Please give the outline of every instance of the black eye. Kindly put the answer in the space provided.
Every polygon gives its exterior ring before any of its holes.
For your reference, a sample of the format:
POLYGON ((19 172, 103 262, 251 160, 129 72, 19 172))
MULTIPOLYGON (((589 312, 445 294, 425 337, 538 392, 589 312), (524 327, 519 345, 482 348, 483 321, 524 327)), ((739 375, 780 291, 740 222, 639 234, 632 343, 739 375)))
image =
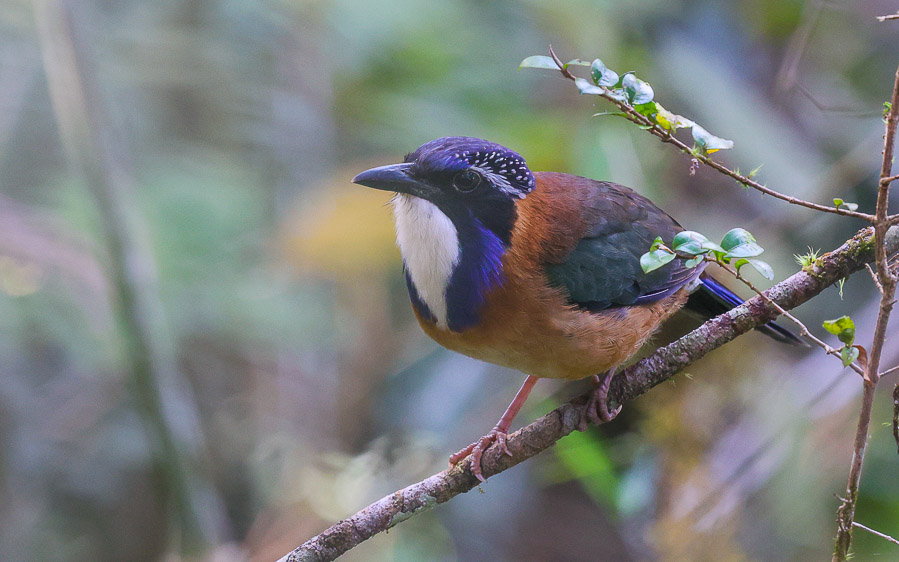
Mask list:
POLYGON ((477 188, 481 181, 481 175, 473 170, 466 170, 455 175, 453 179, 453 186, 457 191, 465 193, 471 192, 477 188))

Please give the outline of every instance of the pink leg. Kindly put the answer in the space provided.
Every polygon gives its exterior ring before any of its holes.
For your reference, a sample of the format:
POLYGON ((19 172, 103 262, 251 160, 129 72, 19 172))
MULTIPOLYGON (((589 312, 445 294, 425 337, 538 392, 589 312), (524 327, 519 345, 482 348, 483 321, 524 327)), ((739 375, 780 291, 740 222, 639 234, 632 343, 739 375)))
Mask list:
POLYGON ((593 375, 594 390, 584 408, 579 422, 578 429, 582 431, 586 430, 590 422, 599 425, 613 420, 620 412, 622 407, 620 405, 613 411, 608 410, 608 396, 611 382, 615 374, 615 369, 612 369, 601 378, 597 375, 593 375))
POLYGON ((515 397, 493 429, 486 435, 451 456, 449 460, 450 466, 454 466, 468 456, 472 455, 471 468, 472 472, 481 482, 486 481, 481 469, 481 460, 483 453, 496 441, 504 453, 510 456, 512 455, 507 446, 506 441, 509 429, 514 418, 522 407, 538 378, 534 376, 528 376, 519 390, 515 397))

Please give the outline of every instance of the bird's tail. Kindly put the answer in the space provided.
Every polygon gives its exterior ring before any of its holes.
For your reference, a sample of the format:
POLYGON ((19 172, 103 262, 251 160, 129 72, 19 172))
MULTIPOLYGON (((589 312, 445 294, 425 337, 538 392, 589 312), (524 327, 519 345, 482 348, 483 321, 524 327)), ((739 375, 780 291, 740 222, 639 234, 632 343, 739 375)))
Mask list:
MULTIPOLYGON (((700 278, 701 283, 699 288, 691 294, 687 303, 687 308, 709 318, 722 314, 738 306, 745 301, 716 280, 707 274, 703 274, 700 278)), ((757 330, 777 341, 793 345, 808 346, 805 342, 789 330, 772 321, 757 328, 757 330)))

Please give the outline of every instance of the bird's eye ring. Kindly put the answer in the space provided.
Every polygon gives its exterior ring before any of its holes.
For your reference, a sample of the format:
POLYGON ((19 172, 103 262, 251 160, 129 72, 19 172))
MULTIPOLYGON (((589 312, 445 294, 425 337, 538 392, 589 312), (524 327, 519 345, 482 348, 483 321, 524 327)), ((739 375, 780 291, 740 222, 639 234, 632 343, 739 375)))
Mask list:
POLYGON ((466 193, 474 191, 477 188, 481 181, 481 175, 477 172, 469 169, 456 174, 453 179, 453 185, 456 190, 460 192, 466 193))

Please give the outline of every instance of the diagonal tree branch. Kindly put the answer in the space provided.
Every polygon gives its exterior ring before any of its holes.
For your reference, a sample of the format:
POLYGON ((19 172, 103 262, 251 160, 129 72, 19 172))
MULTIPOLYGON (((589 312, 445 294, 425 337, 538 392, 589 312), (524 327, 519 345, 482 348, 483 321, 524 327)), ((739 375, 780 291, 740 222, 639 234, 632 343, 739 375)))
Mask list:
MULTIPOLYGON (((790 196, 772 189, 754 180, 749 176, 744 176, 703 154, 698 153, 693 150, 670 131, 664 129, 645 116, 636 111, 633 106, 618 99, 611 95, 609 89, 603 86, 603 93, 597 94, 614 105, 621 112, 622 116, 655 136, 665 143, 671 144, 683 153, 729 177, 748 188, 754 189, 762 193, 792 204, 823 212, 861 219, 873 224, 875 218, 873 215, 850 210, 835 206, 822 205, 790 196)), ((573 81, 578 80, 565 66, 550 45, 549 52, 562 76, 573 81)))
MULTIPOLYGON (((369 538, 477 486, 479 482, 471 472, 469 462, 464 462, 458 466, 441 472, 422 481, 388 495, 309 540, 281 559, 282 562, 331 561, 369 538)), ((613 380, 609 396, 618 403, 628 402, 675 375, 678 371, 740 335, 775 318, 779 312, 760 295, 727 313, 708 321, 694 331, 621 372, 613 380)), ((765 292, 766 297, 788 311, 809 300, 831 285, 861 269, 874 259, 874 228, 867 228, 860 231, 836 250, 819 258, 811 265, 765 292)), ((497 447, 491 447, 482 458, 483 473, 489 477, 518 464, 553 446, 555 442, 576 429, 582 408, 587 398, 586 394, 566 403, 509 436, 507 443, 512 456, 503 455, 497 447)), ((899 228, 892 228, 886 236, 886 250, 891 255, 899 252, 899 228)))

